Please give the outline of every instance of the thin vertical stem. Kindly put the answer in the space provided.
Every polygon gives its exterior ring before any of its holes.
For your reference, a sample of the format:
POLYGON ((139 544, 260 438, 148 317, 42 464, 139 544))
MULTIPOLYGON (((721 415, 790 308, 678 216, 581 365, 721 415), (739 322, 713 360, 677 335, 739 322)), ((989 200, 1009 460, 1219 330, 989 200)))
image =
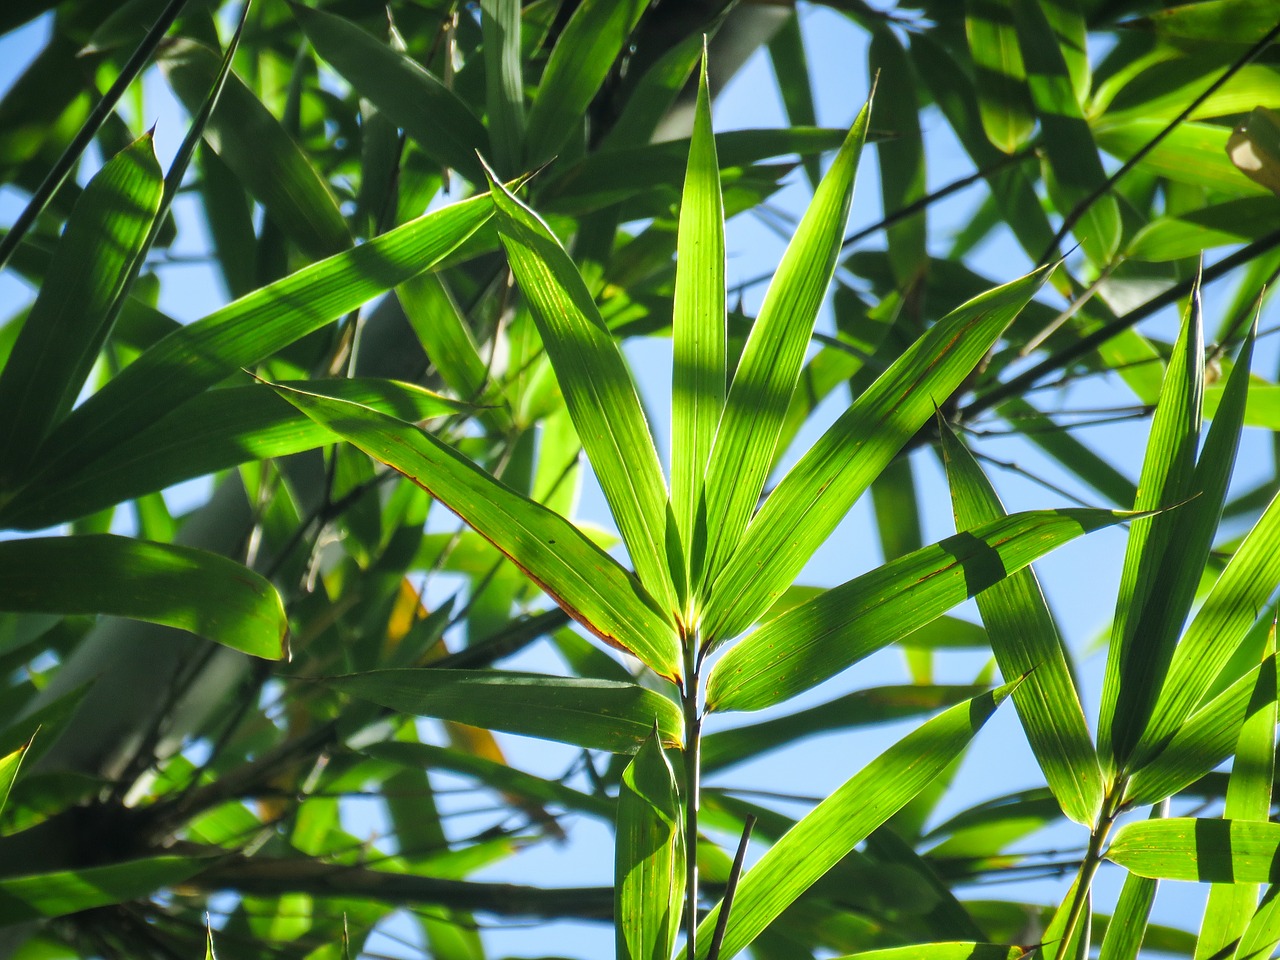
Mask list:
POLYGON ((702 719, 698 706, 700 656, 696 636, 684 638, 684 680, 682 688, 682 702, 685 730, 684 766, 685 802, 686 893, 685 916, 687 936, 686 956, 691 960, 697 959, 696 942, 699 897, 697 855, 698 820, 700 778, 700 740, 702 719))

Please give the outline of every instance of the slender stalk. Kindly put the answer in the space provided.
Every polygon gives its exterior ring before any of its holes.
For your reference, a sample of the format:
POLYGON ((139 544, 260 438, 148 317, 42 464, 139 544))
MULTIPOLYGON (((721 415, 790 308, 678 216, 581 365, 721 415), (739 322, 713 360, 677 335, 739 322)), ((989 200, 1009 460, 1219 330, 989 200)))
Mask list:
POLYGON ((691 960, 697 959, 696 942, 699 897, 697 855, 698 820, 700 778, 700 742, 702 718, 698 706, 701 658, 698 652, 699 643, 696 635, 684 639, 684 680, 682 688, 682 702, 685 730, 684 767, 685 801, 686 892, 685 917, 687 936, 686 956, 691 960))
MULTIPOLYGON (((1113 798, 1123 795, 1124 783, 1120 780, 1105 803, 1097 825, 1091 834, 1085 856, 1080 866, 1073 898, 1061 941, 1063 950, 1069 946, 1076 932, 1084 912, 1092 882, 1102 861, 1102 850, 1117 816, 1116 802, 1113 798)), ((1072 959, 1059 953, 1059 960, 1072 959)))
POLYGON ((730 873, 710 944, 707 960, 718 960, 724 939, 736 889, 742 873, 747 847, 756 819, 755 814, 748 814, 745 819, 743 831, 730 873))

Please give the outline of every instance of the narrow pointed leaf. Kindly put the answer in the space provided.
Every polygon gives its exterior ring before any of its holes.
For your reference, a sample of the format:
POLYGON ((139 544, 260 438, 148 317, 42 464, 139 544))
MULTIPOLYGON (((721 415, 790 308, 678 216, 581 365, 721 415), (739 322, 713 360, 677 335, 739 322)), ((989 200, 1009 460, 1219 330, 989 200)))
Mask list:
MULTIPOLYGON (((1174 613, 1189 581, 1193 588, 1203 568, 1203 556, 1184 555, 1182 543, 1173 548, 1180 518, 1175 510, 1138 520, 1131 525, 1104 681, 1097 743, 1104 765, 1123 765, 1134 749, 1148 720, 1167 670, 1184 610, 1174 613), (1175 589, 1174 577, 1185 578, 1180 590, 1175 589)), ((1174 347, 1151 428, 1135 509, 1150 510, 1176 505, 1198 492, 1192 487, 1200 428, 1204 373, 1202 323, 1197 297, 1174 347)))
POLYGON ((631 574, 587 538, 571 522, 500 483, 461 454, 415 426, 358 405, 299 391, 281 389, 281 395, 311 417, 380 461, 400 471, 446 505, 520 567, 566 611, 603 640, 638 657, 663 677, 674 678, 679 674, 679 643, 673 626, 631 574))
POLYGON ((0 758, 0 813, 3 813, 10 792, 19 772, 22 761, 32 741, 28 741, 26 745, 0 758))
POLYGON ((1272 885, 1250 920, 1236 954, 1237 960, 1269 960, 1280 943, 1280 887, 1272 885))
MULTIPOLYGON (((1091 828, 1096 822, 1103 799, 1102 773, 1060 636, 1033 569, 1026 567, 977 595, 977 602, 1002 674, 1007 679, 1027 677, 1013 695, 1015 708, 1048 784, 1068 818, 1091 828)), ((946 423, 940 419, 943 452, 951 488, 957 528, 966 529, 1001 518, 1005 514, 997 495, 975 460, 946 423)))
POLYGON ((1015 514, 980 526, 935 543, 829 590, 773 619, 734 646, 712 669, 708 681, 708 710, 753 710, 779 702, 820 683, 878 649, 898 639, 1076 536, 1124 520, 1132 514, 1100 510, 1065 509, 1015 514))
POLYGON ((680 924, 685 882, 685 862, 680 800, 673 770, 656 736, 647 739, 623 772, 617 806, 615 870, 617 954, 618 960, 666 960, 670 959, 680 924))
POLYGON ((236 562, 201 550, 105 534, 23 539, 0 542, 0 610, 65 614, 106 614, 178 627, 258 657, 279 660, 285 653, 286 619, 280 597, 268 581, 236 562))
MULTIPOLYGON (((792 127, 816 125, 816 111, 808 61, 798 13, 793 12, 786 20, 769 41, 767 49, 773 74, 782 100, 788 125, 792 127)), ((804 159, 803 165, 809 185, 815 190, 821 179, 821 168, 816 156, 804 159)))
POLYGON ((1027 142, 1035 128, 1034 110, 1026 84, 1026 75, 1012 10, 1013 0, 966 0, 965 30, 973 63, 982 127, 990 141, 1003 152, 1011 154, 1027 142))
POLYGON ((717 579, 709 601, 704 632, 715 643, 741 633, 790 585, 811 556, 879 473, 960 385, 1034 294, 1048 274, 1043 269, 971 300, 939 321, 864 392, 781 481, 751 523, 730 564, 717 579))
MULTIPOLYGON (((1007 686, 951 708, 912 732, 839 787, 773 845, 741 880, 728 921, 721 956, 735 956, 810 886, 942 772, 973 737, 1012 688, 1007 686)), ((720 907, 715 907, 699 926, 698 945, 709 944, 720 907)), ((705 947, 698 952, 699 960, 706 955, 705 947)))
POLYGON ((499 184, 491 183, 499 230, 513 270, 530 305, 567 406, 603 490, 639 578, 665 612, 677 609, 674 584, 684 578, 674 574, 680 565, 679 545, 661 467, 636 389, 620 349, 605 326, 580 274, 547 225, 499 184))
POLYGON ((1277 698, 1275 658, 1268 658, 1198 710, 1191 714, 1160 752, 1133 773, 1128 782, 1124 801, 1130 806, 1154 803, 1171 796, 1207 774, 1230 756, 1237 746, 1242 727, 1252 717, 1269 709, 1277 698))
POLYGON ((673 309, 672 466, 672 502, 685 552, 686 570, 700 570, 707 533, 705 528, 704 481, 711 449, 724 404, 726 389, 726 315, 724 217, 704 58, 700 74, 696 114, 680 216, 678 256, 673 309))
MULTIPOLYGON (((287 130, 245 83, 233 74, 227 77, 216 108, 208 118, 204 138, 253 196, 270 214, 273 222, 307 255, 315 260, 341 252, 352 245, 350 230, 328 185, 287 130)), ((169 84, 192 116, 198 115, 221 69, 222 58, 211 49, 182 38, 167 45, 161 64, 169 84)))
MULTIPOLYGON (((1099 960, 1136 960, 1146 935, 1151 911, 1158 885, 1157 880, 1130 873, 1125 880, 1102 942, 1099 960)), ((1155 819, 1161 811, 1158 806, 1152 815, 1155 819)))
POLYGON ((915 944, 909 946, 867 951, 846 955, 835 960, 1018 960, 1029 956, 1031 947, 1011 946, 989 943, 956 941, 915 944))
POLYGON ((480 4, 485 72, 486 111, 489 119, 489 138, 500 173, 506 177, 517 174, 522 155, 525 117, 521 51, 521 0, 483 0, 480 4))
POLYGON ((532 166, 537 166, 554 156, 582 120, 647 5, 646 0, 584 0, 575 10, 559 36, 549 58, 528 117, 525 161, 532 166))
POLYGON ((736 551, 762 491, 789 403, 797 382, 815 320, 833 272, 849 210, 859 158, 865 139, 871 104, 862 108, 830 169, 819 186, 778 267, 737 366, 717 431, 706 480, 707 560, 702 573, 703 585, 710 585, 736 551))
POLYGON ((319 55, 344 77, 359 94, 373 103, 416 142, 426 155, 442 165, 456 170, 474 184, 484 184, 483 173, 475 153, 478 145, 486 142, 485 130, 468 106, 436 77, 407 55, 400 53, 345 18, 292 3, 291 10, 319 55))
MULTIPOLYGON (((920 121, 919 84, 900 40, 886 24, 873 29, 868 55, 868 66, 873 82, 879 77, 877 100, 877 126, 893 132, 875 142, 879 163, 882 206, 885 216, 890 216, 922 198, 926 192, 926 159, 920 121)), ((922 210, 885 228, 889 259, 899 290, 909 291, 921 281, 929 260, 926 246, 927 210, 922 210)))
POLYGON ((93 867, 0 878, 0 925, 61 916, 150 896, 158 889, 181 883, 209 866, 210 858, 163 856, 93 867))
POLYGON ((682 742, 682 714, 674 701, 636 684, 560 677, 532 673, 421 668, 377 670, 329 679, 323 682, 339 691, 403 713, 438 718, 511 733, 621 753, 634 753, 657 726, 662 742, 674 746, 682 742))
POLYGON ((252 365, 409 278, 431 268, 479 228, 490 216, 493 208, 487 197, 478 197, 439 209, 358 247, 309 266, 252 293, 165 337, 74 411, 48 441, 33 489, 50 478, 85 464, 243 366, 252 365))
MULTIPOLYGON (((1270 814, 1275 766, 1275 734, 1277 723, 1277 705, 1274 698, 1244 720, 1233 760, 1223 816, 1231 820, 1268 821, 1270 814)), ((1260 885, 1237 883, 1229 885, 1215 885, 1210 891, 1196 948, 1195 960, 1205 960, 1220 956, 1243 938, 1257 907, 1260 885)), ((1275 635, 1273 627, 1264 650, 1265 658, 1259 678, 1259 686, 1275 689, 1275 635)))
POLYGON ((33 461, 38 446, 73 406, 108 334, 114 305, 131 281, 158 211, 163 190, 162 176, 149 133, 109 160, 93 178, 78 201, 57 246, 40 290, 0 375, 0 408, 5 411, 0 421, 0 486, 14 486, 33 461))
POLYGON ((1130 823, 1122 827, 1106 853, 1106 858, 1139 875, 1153 878, 1210 883, 1274 883, 1280 880, 1280 823, 1222 819, 1173 818, 1130 823))
MULTIPOLYGON (((54 525, 193 478, 218 472, 248 461, 285 456, 334 442, 333 434, 274 393, 268 385, 260 384, 206 391, 108 451, 89 471, 77 471, 29 493, 11 519, 17 525, 36 528, 54 525)), ((467 409, 464 405, 415 386, 387 380, 347 379, 339 380, 287 381, 282 384, 360 404, 407 421, 419 421, 467 409)))
MULTIPOLYGON (((1275 550, 1276 536, 1280 534, 1280 498, 1266 511, 1236 551, 1173 652, 1168 673, 1136 751, 1138 758, 1149 754, 1178 730, 1226 663, 1232 651, 1256 621, 1258 613, 1280 582, 1280 551, 1275 550)), ((1199 517, 1202 525, 1196 542, 1189 531, 1177 535, 1178 555, 1186 564, 1202 563, 1208 547, 1208 538, 1217 527, 1246 403, 1247 382, 1253 343, 1252 334, 1229 379, 1227 389, 1196 469, 1192 488, 1198 499, 1186 505, 1189 518, 1199 517)), ((1189 607, 1194 581, 1184 584, 1182 604, 1189 607)), ((1187 572, 1199 580, 1199 570, 1194 568, 1187 572)))

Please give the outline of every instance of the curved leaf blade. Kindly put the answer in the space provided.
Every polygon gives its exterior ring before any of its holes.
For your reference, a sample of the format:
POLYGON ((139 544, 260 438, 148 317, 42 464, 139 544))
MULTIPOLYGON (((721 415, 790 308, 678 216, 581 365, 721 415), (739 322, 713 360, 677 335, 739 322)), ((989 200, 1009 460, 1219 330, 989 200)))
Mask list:
POLYGON ((60 916, 149 896, 159 889, 183 882, 209 866, 210 858, 162 856, 101 866, 21 876, 0 878, 0 923, 9 924, 60 916))
POLYGON ((633 576, 564 518, 502 484, 452 448, 414 426, 356 404, 276 386, 282 396, 326 428, 423 487, 504 553, 571 615, 602 640, 638 657, 660 675, 672 679, 679 675, 680 647, 673 625, 633 576))
POLYGON ((718 577, 709 598, 704 633, 717 643, 744 631, 792 583, 810 557, 875 478, 936 410, 960 385, 1030 299, 1049 273, 1045 268, 979 296, 949 313, 912 346, 854 402, 777 486, 749 526, 728 567, 718 577))
MULTIPOLYGON (((941 773, 954 760, 1012 689, 1008 685, 951 708, 899 741, 838 788, 774 844, 740 882, 726 928, 722 949, 723 956, 735 956, 810 886, 941 773)), ((717 905, 699 925, 697 943, 709 946, 720 909, 717 905)), ((703 947, 696 956, 701 960, 707 952, 703 947)))
POLYGON ((252 655, 273 660, 286 656, 285 637, 288 625, 281 599, 269 582, 240 564, 205 551, 105 534, 35 538, 0 542, 0 610, 68 614, 106 614, 176 627, 252 655))
MULTIPOLYGON (((1102 772, 1057 627, 1033 570, 1027 566, 978 594, 976 599, 1003 677, 1026 678, 1013 695, 1014 705, 1047 782, 1068 818, 1091 828, 1095 824, 1103 802, 1102 772)), ((945 422, 939 418, 943 455, 951 487, 957 527, 962 529, 997 520, 1006 515, 998 497, 976 461, 945 422)))
POLYGON ((930 620, 1074 537, 1128 518, 1131 514, 1101 510, 1067 509, 1014 514, 945 539, 864 574, 782 614, 734 646, 712 668, 708 681, 707 710, 754 710, 780 702, 819 683, 880 648, 899 639, 930 620))
POLYGON ((1280 824, 1245 820, 1190 818, 1172 818, 1136 822, 1123 825, 1105 854, 1106 858, 1141 876, 1153 878, 1209 883, 1274 883, 1280 880, 1280 824))
POLYGON ((400 712, 466 723, 474 726, 619 753, 634 753, 657 727, 662 743, 677 747, 682 741, 683 719, 677 704, 660 694, 634 684, 612 681, 566 678, 525 672, 418 668, 391 668, 332 678, 323 682, 342 692, 400 712))
POLYGON ((666 612, 677 610, 676 584, 684 582, 679 541, 657 452, 629 369, 572 260, 546 224, 501 185, 491 180, 491 194, 497 210, 497 225, 512 268, 529 303, 569 411, 617 523, 640 581, 666 612))

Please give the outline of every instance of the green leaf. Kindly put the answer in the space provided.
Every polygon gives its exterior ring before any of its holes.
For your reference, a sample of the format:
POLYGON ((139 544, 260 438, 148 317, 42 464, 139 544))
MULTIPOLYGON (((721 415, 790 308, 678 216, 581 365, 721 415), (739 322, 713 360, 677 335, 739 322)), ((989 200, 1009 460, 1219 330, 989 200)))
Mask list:
POLYGON ((669 960, 680 925, 685 885, 685 855, 680 803, 674 773, 656 735, 647 738, 623 772, 617 807, 615 870, 615 923, 618 960, 669 960))
POLYGON ((1250 179, 1280 196, 1280 113, 1258 105, 1233 131, 1228 141, 1227 148, 1232 164, 1250 179))
POLYGON ((1271 957, 1280 941, 1280 887, 1271 886, 1250 921, 1241 940, 1235 956, 1240 960, 1266 960, 1271 957))
POLYGON ((1144 20, 1161 36, 1180 40, 1211 41, 1244 44, 1259 40, 1276 25, 1275 7, 1266 0, 1210 0, 1210 2, 1186 3, 1154 13, 1144 20))
POLYGON ((685 570, 700 571, 707 537, 704 492, 704 478, 726 395, 726 312, 724 216, 704 57, 700 75, 697 104, 680 218, 672 329, 674 356, 672 390, 672 504, 684 548, 685 570))
MULTIPOLYGON (((1103 800, 1102 773, 1061 638, 1034 571, 1029 567, 1012 574, 977 595, 977 602, 1002 674, 1007 679, 1026 678, 1012 697, 1029 742, 1050 787, 1067 817, 1090 828, 1096 824, 1103 800)), ((1001 519, 1006 515, 997 494, 973 458, 943 419, 939 418, 943 454, 951 487, 957 529, 965 529, 1001 519)))
MULTIPOLYGON (((204 133, 205 139, 253 196, 269 213, 273 222, 309 257, 317 260, 352 247, 349 228, 328 185, 278 119, 234 73, 227 77, 216 108, 209 117, 204 133)), ((212 50, 186 39, 177 39, 166 46, 160 63, 169 83, 190 114, 197 115, 219 73, 222 58, 212 50)))
POLYGON ((475 726, 620 753, 634 753, 653 730, 656 722, 662 743, 677 747, 682 741, 683 720, 679 707, 670 699, 636 684, 560 677, 524 672, 412 668, 376 670, 328 679, 323 682, 342 692, 403 713, 455 721, 475 726))
POLYGON ((275 660, 286 655, 285 637, 288 626, 280 597, 268 581, 236 562, 201 550, 104 534, 23 539, 0 542, 0 610, 68 614, 106 614, 178 627, 257 657, 275 660))
POLYGON ((525 162, 531 166, 537 166, 552 158, 582 121, 640 17, 648 5, 646 0, 582 0, 561 32, 547 62, 528 117, 525 162))
POLYGON ((1029 956, 1029 948, 969 941, 912 944, 911 946, 880 949, 845 955, 835 960, 984 960, 1017 960, 1029 956))
POLYGON ((505 176, 512 176, 519 172, 524 136, 524 94, 521 52, 521 0, 481 0, 480 6, 485 74, 486 110, 489 120, 489 137, 498 171, 505 176))
MULTIPOLYGON (((889 369, 867 388, 779 483, 751 523, 728 567, 717 577, 706 610, 704 636, 717 643, 747 628, 791 582, 876 476, 963 382, 1011 321, 1027 303, 1048 274, 1043 269, 980 296, 950 312, 896 360, 889 369)), ((742 487, 741 476, 724 471, 725 483, 742 487)), ((752 484, 752 502, 760 489, 752 484)), ((732 394, 726 418, 733 409, 732 394)))
MULTIPOLYGON (((490 216, 493 208, 487 197, 478 197, 439 209, 365 244, 305 268, 256 291, 165 337, 75 410, 45 444, 40 469, 26 489, 33 492, 54 478, 84 465, 242 367, 252 365, 409 278, 433 267, 480 227, 490 216)), ((0 503, 0 514, 7 524, 7 507, 0 503)))
MULTIPOLYGON (((1180 518, 1177 510, 1135 520, 1131 525, 1108 655, 1099 721, 1098 750, 1105 766, 1112 770, 1123 768, 1147 726, 1172 654, 1177 627, 1186 611, 1187 587, 1193 589, 1203 567, 1203 555, 1185 554, 1183 544, 1173 547, 1180 518)), ((1193 485, 1200 432, 1204 369, 1202 319, 1197 296, 1186 317, 1167 370, 1152 425, 1138 487, 1137 510, 1157 510, 1178 504, 1198 492, 1193 485)))
POLYGON ((1067 509, 1014 514, 950 537, 862 575, 778 616, 735 645, 709 672, 707 710, 751 710, 778 703, 829 678, 878 649, 904 637, 923 624, 1076 536, 1124 520, 1133 514, 1100 510, 1067 509))
POLYGON ((0 758, 0 813, 2 813, 7 802, 8 797, 19 772, 23 758, 31 744, 30 739, 26 745, 0 758))
POLYGON ((282 395, 309 416, 380 461, 400 471, 446 505, 517 564, 566 611, 603 640, 638 657, 660 675, 671 679, 679 676, 680 650, 674 627, 632 575, 587 538, 569 521, 505 486, 455 450, 412 425, 358 405, 280 387, 282 395))
MULTIPOLYGON (((951 708, 912 732, 839 787, 773 845, 741 880, 727 924, 721 956, 735 956, 810 886, 927 785, 957 756, 1012 688, 1007 686, 951 708)), ((719 905, 700 924, 696 943, 708 945, 720 911, 719 905)), ((698 960, 706 955, 705 947, 697 953, 698 960)))
POLYGON ((0 433, 0 487, 15 487, 35 461, 37 448, 72 408, 110 331, 115 306, 132 281, 159 207, 164 185, 149 133, 110 159, 92 179, 74 209, 57 246, 40 290, 0 375, 0 408, 5 411, 0 433))
POLYGON ((423 273, 400 284, 396 289, 396 294, 410 324, 419 338, 429 358, 451 389, 464 400, 479 402, 485 395, 489 372, 471 331, 452 296, 440 276, 434 273, 423 273))
MULTIPOLYGON (((1241 727, 1230 776, 1223 817, 1233 820, 1268 821, 1270 814, 1275 766, 1275 734, 1277 723, 1277 705, 1274 698, 1244 720, 1241 727)), ((1229 885, 1215 885, 1210 891, 1195 953, 1196 960, 1208 960, 1230 950, 1244 936, 1258 904, 1259 885, 1237 883, 1229 885)), ((1265 657, 1259 676, 1259 688, 1275 691, 1275 632, 1273 626, 1263 652, 1265 657)))
POLYGON ((809 737, 835 731, 903 720, 946 707, 979 694, 982 689, 969 685, 937 685, 910 684, 878 687, 855 691, 828 702, 785 716, 703 735, 701 746, 702 770, 710 773, 785 746, 789 746, 809 737))
MULTIPOLYGON (((1224 571, 1176 649, 1158 654, 1169 659, 1167 675, 1134 752, 1134 761, 1139 763, 1173 735, 1198 703, 1233 649, 1256 620, 1257 606, 1246 612, 1241 605, 1253 599, 1263 604, 1280 581, 1280 567, 1273 556, 1260 557, 1258 539, 1249 538, 1236 552, 1245 551, 1238 570, 1224 571), (1246 572, 1251 582, 1240 582, 1246 572)), ((1152 571, 1170 611, 1151 628, 1172 632, 1184 622, 1195 595, 1219 521, 1236 452, 1246 400, 1255 329, 1250 334, 1229 379, 1222 404, 1214 420, 1195 469, 1190 491, 1196 499, 1173 513, 1172 541, 1178 548, 1171 553, 1181 578, 1165 564, 1152 571)))
POLYGON ((0 923, 7 924, 61 916, 150 896, 159 889, 181 883, 211 865, 209 858, 162 856, 101 866, 0 878, 0 923))
MULTIPOLYGON (((120 502, 194 478, 223 470, 245 462, 285 456, 334 442, 333 434, 277 395, 265 384, 211 390, 190 400, 104 454, 90 471, 75 472, 24 497, 10 521, 19 527, 40 528, 83 516, 120 502)), ((415 386, 385 379, 286 381, 281 385, 357 403, 410 422, 447 415, 466 409, 464 405, 415 386)))
POLYGON ((1035 127, 1035 114, 1026 82, 1026 74, 1013 17, 1013 0, 966 0, 965 30, 973 63, 982 127, 991 143, 1007 154, 1015 152, 1028 141, 1035 127))
POLYGON ((1135 167, 1177 182, 1202 187, 1236 196, 1266 196, 1266 188, 1250 180, 1233 165, 1227 153, 1230 132, 1228 128, 1208 123, 1185 121, 1166 133, 1168 120, 1141 118, 1113 122, 1104 118, 1092 127, 1098 147, 1122 160, 1127 160, 1146 147, 1158 136, 1164 136, 1135 167))
MULTIPOLYGON (((792 12, 769 40, 767 49, 774 78, 782 100, 788 126, 792 127, 816 125, 816 111, 808 61, 798 13, 792 12)), ((809 157, 804 160, 804 171, 811 187, 816 189, 821 179, 821 168, 817 158, 809 157)))
MULTIPOLYGON (((820 306, 833 273, 852 198, 859 157, 865 140, 870 108, 868 103, 858 114, 837 157, 818 188, 775 273, 737 365, 711 453, 706 480, 707 560, 700 576, 709 608, 717 605, 718 585, 708 591, 722 569, 735 555, 762 491, 820 306)), ((703 632, 703 642, 728 636, 723 632, 703 632)))
MULTIPOLYGON (((1040 123, 1040 138, 1047 162, 1046 186, 1058 212, 1066 217, 1106 182, 1106 174, 1075 93, 1074 83, 1062 50, 1042 5, 1034 0, 1014 0, 1014 15, 1023 61, 1028 67, 1028 86, 1040 123)), ((1080 215, 1074 229, 1074 234, 1096 264, 1108 263, 1121 241, 1121 223, 1118 202, 1113 194, 1107 193, 1095 198, 1080 215)))
POLYGON ((1211 883, 1274 883, 1280 880, 1280 824, 1245 820, 1188 818, 1171 818, 1130 823, 1123 826, 1105 854, 1106 858, 1141 876, 1153 878, 1211 883))
POLYGON ((1207 774, 1230 756, 1237 746, 1242 727, 1251 717, 1270 708, 1277 696, 1274 658, 1270 658, 1234 682, 1225 690, 1187 718, 1163 749, 1133 772, 1126 786, 1125 803, 1131 806, 1155 803, 1171 796, 1207 774))
POLYGON ((406 54, 398 52, 343 17, 291 3, 291 10, 318 54, 351 84, 360 95, 368 99, 409 135, 429 158, 456 170, 474 184, 484 184, 483 174, 475 149, 487 140, 484 128, 466 104, 441 81, 406 54))
MULTIPOLYGON (((1157 890, 1158 881, 1131 873, 1126 877, 1102 943, 1098 960, 1137 960, 1147 931, 1151 910, 1157 890)), ((1152 820, 1162 817, 1164 810, 1158 805, 1151 813, 1152 820)))
POLYGON ((1136 235, 1128 247, 1127 256, 1134 259, 1158 262, 1198 256, 1205 249, 1259 239, 1271 230, 1280 218, 1280 199, 1261 197, 1248 197, 1182 211, 1153 220, 1136 235))
MULTIPOLYGON (((886 24, 873 29, 868 54, 868 68, 874 81, 877 76, 877 125, 892 132, 889 136, 878 139, 875 145, 879 162, 882 208, 886 216, 890 216, 922 198, 926 192, 926 159, 920 123, 920 103, 916 92, 920 85, 897 35, 886 24)), ((885 230, 889 257, 898 289, 910 292, 921 281, 929 260, 926 244, 926 211, 922 209, 908 218, 892 224, 885 230)))
MULTIPOLYGON (((662 470, 636 389, 619 347, 606 328, 580 274, 547 225, 496 182, 490 182, 499 231, 514 272, 529 303, 566 404, 617 523, 640 581, 668 616, 679 607, 675 586, 683 581, 678 533, 675 529, 662 470)), ((669 677, 665 661, 658 672, 669 677)))

